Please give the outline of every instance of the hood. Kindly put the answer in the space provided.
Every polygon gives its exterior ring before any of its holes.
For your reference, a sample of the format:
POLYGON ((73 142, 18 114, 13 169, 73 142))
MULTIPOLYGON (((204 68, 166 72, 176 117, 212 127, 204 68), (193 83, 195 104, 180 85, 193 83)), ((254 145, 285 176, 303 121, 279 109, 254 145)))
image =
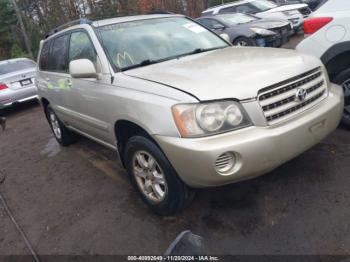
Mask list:
POLYGON ((261 20, 248 23, 246 24, 250 27, 252 27, 252 26, 261 28, 268 29, 278 28, 286 26, 290 24, 290 22, 285 20, 264 19, 263 19, 261 19, 261 20))
POLYGON ((290 5, 285 5, 279 6, 275 8, 271 9, 265 12, 281 12, 285 11, 298 10, 309 6, 306 4, 288 4, 290 5))
POLYGON ((255 16, 262 19, 273 19, 286 20, 286 22, 289 18, 288 16, 281 12, 264 12, 260 13, 257 13, 253 15, 255 16))
POLYGON ((159 83, 178 89, 191 94, 202 101, 209 100, 233 98, 240 100, 255 98, 259 90, 298 75, 322 65, 319 60, 310 56, 300 54, 295 51, 283 49, 263 48, 244 48, 231 47, 223 49, 186 57, 123 72, 125 75, 159 83))

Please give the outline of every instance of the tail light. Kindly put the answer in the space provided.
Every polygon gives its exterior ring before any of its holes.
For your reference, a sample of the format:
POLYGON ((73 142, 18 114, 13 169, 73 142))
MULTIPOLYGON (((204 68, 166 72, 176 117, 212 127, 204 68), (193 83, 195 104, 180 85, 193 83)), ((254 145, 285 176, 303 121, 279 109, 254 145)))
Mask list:
POLYGON ((8 86, 6 84, 0 83, 0 90, 3 90, 8 88, 8 86))
POLYGON ((305 20, 304 23, 304 33, 308 35, 312 34, 316 32, 332 21, 334 19, 331 17, 319 17, 317 18, 310 18, 305 20))

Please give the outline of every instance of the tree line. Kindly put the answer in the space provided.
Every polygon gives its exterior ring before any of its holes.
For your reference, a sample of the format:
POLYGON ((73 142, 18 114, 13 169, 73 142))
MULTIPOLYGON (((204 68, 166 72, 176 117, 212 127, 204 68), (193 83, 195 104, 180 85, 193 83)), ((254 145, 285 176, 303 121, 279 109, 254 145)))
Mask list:
POLYGON ((145 14, 160 11, 167 11, 184 14, 191 17, 198 17, 203 10, 210 6, 221 4, 225 2, 231 2, 228 0, 0 0, 0 60, 19 57, 32 57, 35 59, 37 55, 41 39, 54 28, 73 20, 81 18, 87 18, 92 20, 129 15, 145 14), (21 27, 21 20, 24 22, 21 27))

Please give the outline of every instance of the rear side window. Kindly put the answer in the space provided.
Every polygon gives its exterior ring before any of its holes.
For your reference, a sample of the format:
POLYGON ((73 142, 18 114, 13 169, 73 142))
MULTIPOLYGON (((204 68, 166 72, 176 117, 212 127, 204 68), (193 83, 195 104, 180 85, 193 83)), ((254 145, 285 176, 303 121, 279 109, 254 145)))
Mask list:
POLYGON ((69 61, 71 61, 81 59, 88 59, 94 63, 95 64, 97 59, 97 55, 94 47, 87 33, 83 32, 76 32, 71 34, 70 44, 69 57, 69 61))
POLYGON ((50 45, 50 41, 46 41, 48 42, 45 42, 42 48, 41 54, 40 56, 40 60, 39 64, 40 70, 44 71, 48 71, 49 69, 49 55, 50 45))
POLYGON ((200 23, 211 29, 214 29, 218 27, 222 26, 224 25, 220 23, 215 20, 211 19, 202 19, 198 21, 200 22, 200 23))
POLYGON ((49 65, 49 69, 50 71, 59 72, 63 72, 63 73, 68 71, 67 61, 67 57, 68 45, 69 35, 64 35, 54 39, 52 45, 50 54, 49 65))

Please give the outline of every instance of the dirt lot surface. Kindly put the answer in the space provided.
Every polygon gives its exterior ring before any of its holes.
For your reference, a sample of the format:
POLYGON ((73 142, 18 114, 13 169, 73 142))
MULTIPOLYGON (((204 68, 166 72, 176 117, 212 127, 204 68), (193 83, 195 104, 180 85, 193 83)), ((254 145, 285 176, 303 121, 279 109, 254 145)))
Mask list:
MULTIPOLYGON (((0 185, 0 189, 15 217, 39 255, 58 254, 161 254, 181 231, 189 229, 205 238, 210 253, 221 254, 350 254, 350 131, 340 128, 322 143, 271 173, 256 179, 220 188, 199 190, 197 195, 190 207, 176 217, 162 218, 153 215, 134 192, 124 171, 117 166, 114 153, 95 143, 83 138, 69 148, 60 148, 54 139, 40 107, 35 103, 28 103, 10 110, 5 114, 8 118, 8 129, 4 132, 0 132, 0 170, 6 174, 6 181, 0 185)), ((0 203, 0 255, 13 254, 29 254, 22 239, 0 203)))

